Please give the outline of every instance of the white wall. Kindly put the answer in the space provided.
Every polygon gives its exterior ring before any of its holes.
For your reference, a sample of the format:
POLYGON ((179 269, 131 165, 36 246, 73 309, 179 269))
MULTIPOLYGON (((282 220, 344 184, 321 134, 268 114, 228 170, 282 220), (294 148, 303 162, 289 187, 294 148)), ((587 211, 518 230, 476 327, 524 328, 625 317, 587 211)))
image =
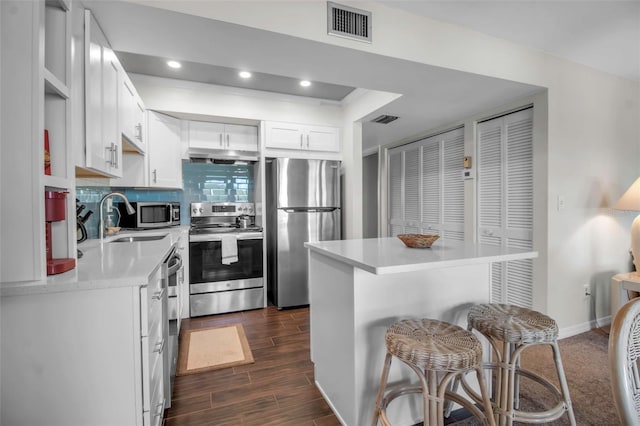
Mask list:
POLYGON ((378 213, 379 209, 378 188, 378 171, 379 167, 378 160, 378 153, 376 153, 363 157, 363 172, 362 176, 363 196, 363 214, 362 218, 363 238, 374 238, 378 237, 378 213))
MULTIPOLYGON (((640 139, 638 104, 640 99, 638 85, 573 65, 557 68, 557 74, 549 91, 548 204, 549 265, 548 272, 548 310, 555 315, 562 325, 577 325, 589 319, 589 307, 582 303, 583 285, 588 284, 607 271, 621 271, 628 266, 628 250, 630 246, 630 214, 612 211, 611 207, 640 173, 638 158, 640 139), (567 206, 558 212, 557 196, 564 196, 567 206)), ((600 286, 609 284, 605 280, 600 286)))
MULTIPOLYGON (((526 83, 548 88, 548 140, 547 179, 545 194, 548 202, 546 227, 535 229, 548 235, 548 263, 546 279, 536 284, 546 287, 546 312, 558 320, 560 326, 577 331, 588 325, 589 313, 583 302, 582 287, 590 278, 608 270, 618 270, 626 266, 626 254, 629 244, 629 215, 611 212, 609 208, 640 172, 640 83, 612 76, 464 28, 413 15, 373 2, 355 2, 353 6, 372 11, 375 24, 372 44, 360 43, 326 35, 325 1, 289 2, 248 2, 156 2, 157 6, 200 15, 322 42, 438 66, 526 83), (556 195, 566 196, 566 207, 561 212, 556 209, 556 195)), ((354 167, 346 170, 347 190, 354 196, 352 214, 361 213, 361 160, 354 158, 354 167)), ((354 217, 350 226, 354 226, 360 220, 354 217)))
POLYGON ((343 207, 342 211, 344 227, 342 234, 344 239, 353 239, 362 237, 362 138, 362 125, 360 121, 364 116, 397 98, 398 94, 376 91, 369 91, 358 89, 348 96, 344 101, 345 106, 343 110, 342 120, 343 136, 343 207))

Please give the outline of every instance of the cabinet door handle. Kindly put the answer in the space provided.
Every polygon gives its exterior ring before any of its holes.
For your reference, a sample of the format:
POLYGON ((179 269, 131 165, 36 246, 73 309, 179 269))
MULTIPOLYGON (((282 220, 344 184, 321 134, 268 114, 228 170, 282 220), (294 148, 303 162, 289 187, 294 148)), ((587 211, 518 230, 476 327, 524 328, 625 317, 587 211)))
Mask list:
POLYGON ((300 138, 300 147, 303 148, 303 136, 301 133, 300 138))
POLYGON ((307 149, 309 149, 309 135, 307 135, 306 139, 307 137, 307 149))
POLYGON ((229 148, 230 144, 230 137, 228 133, 226 136, 227 148, 229 148))
POLYGON ((152 299, 155 300, 161 300, 165 292, 165 290, 164 288, 157 292, 156 292, 152 295, 152 299))
POLYGON ((165 344, 165 342, 164 338, 157 344, 156 345, 156 349, 155 347, 154 352, 161 354, 163 352, 165 344))
POLYGON ((114 160, 114 168, 118 169, 119 168, 118 153, 118 145, 116 144, 114 144, 113 152, 114 160))
POLYGON ((152 173, 153 175, 153 182, 156 183, 157 183, 157 169, 154 169, 152 173))
POLYGON ((224 146, 223 140, 223 136, 221 132, 219 135, 219 144, 222 149, 224 146))
POLYGON ((109 158, 104 161, 113 167, 118 169, 118 158, 117 153, 118 149, 118 145, 112 142, 109 147, 105 147, 105 150, 108 151, 107 157, 109 158))
POLYGON ((136 133, 135 137, 140 141, 142 141, 142 125, 143 124, 139 123, 135 126, 136 129, 136 133))

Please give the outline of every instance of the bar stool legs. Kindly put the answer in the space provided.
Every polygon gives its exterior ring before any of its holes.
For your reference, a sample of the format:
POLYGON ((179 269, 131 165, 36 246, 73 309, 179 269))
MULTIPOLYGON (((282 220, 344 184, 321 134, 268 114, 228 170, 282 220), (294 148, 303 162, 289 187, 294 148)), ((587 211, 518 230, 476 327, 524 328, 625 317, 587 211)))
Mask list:
MULTIPOLYGON (((495 361, 484 366, 495 369, 496 378, 495 387, 495 412, 498 424, 511 426, 514 421, 533 423, 544 423, 558 419, 566 413, 572 426, 576 423, 559 349, 557 342, 558 330, 555 321, 547 316, 532 310, 510 305, 485 304, 472 307, 468 315, 469 330, 475 329, 486 337, 493 349, 495 361), (521 368, 520 359, 523 350, 535 345, 548 345, 552 348, 554 362, 560 389, 537 373, 521 368), (556 406, 546 410, 536 412, 520 411, 520 377, 525 377, 539 383, 560 401, 556 406)), ((463 388, 467 390, 468 386, 462 379, 463 388)), ((477 401, 479 395, 469 394, 477 401)))
POLYGON ((447 402, 452 401, 461 405, 484 424, 493 426, 495 424, 482 366, 482 345, 472 333, 457 326, 436 320, 405 320, 393 324, 387 331, 385 338, 387 349, 371 425, 376 426, 379 420, 383 426, 391 426, 386 410, 390 402, 403 395, 421 393, 423 402, 423 420, 425 425, 444 426, 444 418, 447 402), (472 401, 449 390, 454 379, 471 371, 475 371, 479 385, 482 404, 484 412, 477 408, 472 401), (419 385, 411 384, 401 384, 387 390, 389 371, 394 357, 412 369, 419 380, 419 385))

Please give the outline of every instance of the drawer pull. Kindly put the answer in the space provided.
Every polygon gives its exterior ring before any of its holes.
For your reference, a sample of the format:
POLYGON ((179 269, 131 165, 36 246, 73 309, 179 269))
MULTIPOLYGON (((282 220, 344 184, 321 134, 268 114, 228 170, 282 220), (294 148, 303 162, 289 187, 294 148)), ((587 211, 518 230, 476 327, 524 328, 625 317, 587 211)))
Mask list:
POLYGON ((165 290, 164 288, 157 292, 156 292, 152 295, 152 299, 156 300, 160 300, 162 299, 165 292, 165 290))
POLYGON ((157 344, 156 345, 156 349, 153 351, 160 354, 163 352, 165 344, 165 341, 163 337, 162 341, 157 344))

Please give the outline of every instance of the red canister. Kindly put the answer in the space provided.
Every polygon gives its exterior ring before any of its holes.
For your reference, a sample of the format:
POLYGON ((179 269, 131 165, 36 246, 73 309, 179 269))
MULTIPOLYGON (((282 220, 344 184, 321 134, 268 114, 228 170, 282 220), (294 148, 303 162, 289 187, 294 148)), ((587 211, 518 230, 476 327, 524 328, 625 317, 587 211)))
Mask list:
POLYGON ((61 191, 45 191, 45 220, 48 222, 65 220, 66 216, 66 194, 69 192, 61 191))

